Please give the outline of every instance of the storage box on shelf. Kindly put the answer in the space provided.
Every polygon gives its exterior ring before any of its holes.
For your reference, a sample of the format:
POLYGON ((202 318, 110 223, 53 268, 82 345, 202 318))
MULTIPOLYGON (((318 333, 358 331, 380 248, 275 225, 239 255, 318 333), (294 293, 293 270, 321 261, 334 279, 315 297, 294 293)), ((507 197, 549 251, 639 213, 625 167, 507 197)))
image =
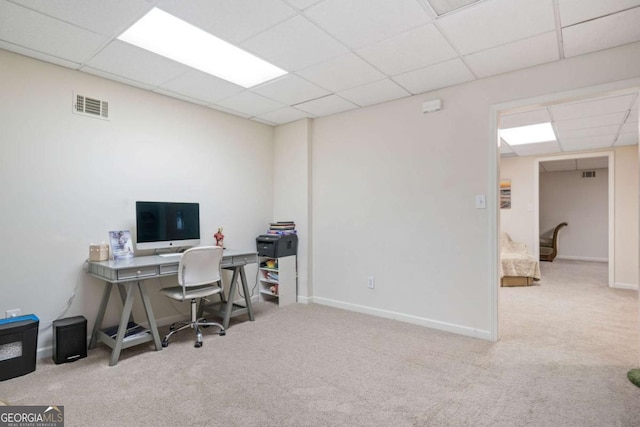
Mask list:
POLYGON ((266 257, 262 256, 259 260, 259 287, 260 301, 273 301, 282 306, 296 302, 297 291, 296 286, 296 255, 278 258, 266 257))

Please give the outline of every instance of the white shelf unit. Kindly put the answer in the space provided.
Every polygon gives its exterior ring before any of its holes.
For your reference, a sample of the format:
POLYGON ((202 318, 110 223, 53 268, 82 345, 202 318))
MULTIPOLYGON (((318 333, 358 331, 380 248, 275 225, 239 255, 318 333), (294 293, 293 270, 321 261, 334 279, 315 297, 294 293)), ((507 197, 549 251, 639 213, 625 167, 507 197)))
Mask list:
POLYGON ((297 298, 296 279, 297 275, 296 268, 296 255, 278 258, 260 257, 259 262, 259 289, 260 301, 271 301, 275 302, 280 306, 284 306, 296 302, 297 298), (275 265, 272 268, 265 266, 265 263, 271 259, 275 265))

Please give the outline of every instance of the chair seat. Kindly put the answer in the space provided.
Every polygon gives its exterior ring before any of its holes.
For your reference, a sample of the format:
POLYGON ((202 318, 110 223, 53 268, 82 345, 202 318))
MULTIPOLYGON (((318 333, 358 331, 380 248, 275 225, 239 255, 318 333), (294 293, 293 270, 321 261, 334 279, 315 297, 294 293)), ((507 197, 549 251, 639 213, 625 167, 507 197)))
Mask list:
POLYGON ((221 288, 217 286, 205 285, 200 286, 188 287, 183 297, 183 287, 179 286, 169 287, 160 289, 161 293, 168 297, 176 300, 181 301, 187 300, 195 298, 201 298, 212 295, 222 292, 221 288))
POLYGON ((553 254, 554 250, 552 247, 540 247, 540 255, 543 255, 548 256, 553 254))
POLYGON ((540 246, 543 247, 547 247, 552 248, 553 246, 553 239, 551 238, 540 238, 540 246))

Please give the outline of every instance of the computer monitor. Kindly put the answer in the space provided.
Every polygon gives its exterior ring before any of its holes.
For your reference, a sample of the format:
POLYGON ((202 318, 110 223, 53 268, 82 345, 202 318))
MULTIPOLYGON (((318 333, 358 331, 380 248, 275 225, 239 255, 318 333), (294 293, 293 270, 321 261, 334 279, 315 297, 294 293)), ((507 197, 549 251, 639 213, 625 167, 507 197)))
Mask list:
POLYGON ((137 250, 178 248, 196 246, 200 243, 199 203, 192 203, 136 201, 136 246, 137 250))

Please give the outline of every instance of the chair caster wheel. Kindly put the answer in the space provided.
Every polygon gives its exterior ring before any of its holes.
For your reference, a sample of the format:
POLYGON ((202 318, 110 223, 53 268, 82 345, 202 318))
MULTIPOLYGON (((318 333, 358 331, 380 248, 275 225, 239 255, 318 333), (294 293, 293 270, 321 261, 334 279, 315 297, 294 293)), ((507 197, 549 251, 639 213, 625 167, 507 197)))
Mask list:
POLYGON ((199 348, 202 347, 202 342, 196 342, 194 345, 195 348, 199 348))
MULTIPOLYGON (((211 326, 206 324, 201 326, 203 328, 207 328, 211 326)), ((204 323, 208 322, 206 321, 208 320, 203 318, 202 321, 204 323)))
POLYGON ((163 348, 169 347, 168 346, 169 344, 167 340, 163 340, 161 344, 163 348))
POLYGON ((225 330, 221 330, 219 333, 220 336, 224 336, 226 335, 226 331, 225 330))
POLYGON ((170 331, 174 331, 176 329, 174 325, 170 325, 169 330, 170 331))

